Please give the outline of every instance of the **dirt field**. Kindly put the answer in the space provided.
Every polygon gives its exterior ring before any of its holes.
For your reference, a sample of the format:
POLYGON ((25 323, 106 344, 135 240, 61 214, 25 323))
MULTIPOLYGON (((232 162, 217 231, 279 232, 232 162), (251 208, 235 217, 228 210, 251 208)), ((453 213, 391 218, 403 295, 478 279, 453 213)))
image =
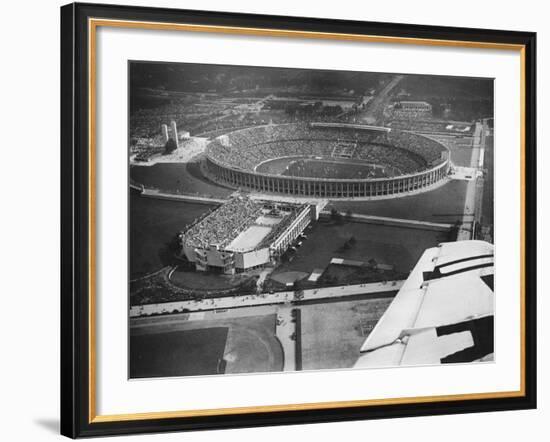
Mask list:
POLYGON ((358 358, 360 348, 369 333, 394 298, 378 298, 374 299, 337 302, 301 306, 302 328, 302 362, 304 370, 344 368, 352 367, 358 358))

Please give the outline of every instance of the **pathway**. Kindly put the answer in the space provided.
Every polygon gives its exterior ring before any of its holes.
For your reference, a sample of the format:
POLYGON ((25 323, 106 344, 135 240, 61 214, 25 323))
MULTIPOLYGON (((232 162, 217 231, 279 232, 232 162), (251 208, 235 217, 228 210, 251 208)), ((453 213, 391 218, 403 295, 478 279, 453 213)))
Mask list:
MULTIPOLYGON (((294 290, 272 293, 265 293, 257 295, 248 295, 183 301, 135 306, 130 307, 130 317, 136 317, 157 314, 177 313, 187 311, 198 311, 235 308, 276 304, 290 304, 296 301, 294 290)), ((327 300, 352 296, 397 291, 402 287, 403 280, 350 285, 303 290, 303 296, 299 301, 327 300)))

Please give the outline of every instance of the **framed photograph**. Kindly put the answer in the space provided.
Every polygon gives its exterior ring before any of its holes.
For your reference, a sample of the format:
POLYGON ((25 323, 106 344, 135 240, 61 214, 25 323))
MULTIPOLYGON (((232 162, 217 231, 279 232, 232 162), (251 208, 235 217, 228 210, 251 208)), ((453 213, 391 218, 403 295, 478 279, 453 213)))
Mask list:
POLYGON ((536 224, 535 33, 71 3, 61 8, 61 433, 70 437, 259 426, 536 408, 536 224))

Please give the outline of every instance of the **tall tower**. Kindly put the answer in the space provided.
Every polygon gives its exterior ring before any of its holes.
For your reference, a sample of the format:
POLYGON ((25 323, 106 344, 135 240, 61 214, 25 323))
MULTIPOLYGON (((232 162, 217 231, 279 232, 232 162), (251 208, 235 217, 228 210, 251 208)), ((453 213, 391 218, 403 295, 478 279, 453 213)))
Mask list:
POLYGON ((161 126, 161 130, 163 138, 164 143, 165 145, 168 141, 169 137, 168 127, 166 124, 162 124, 161 126))
POLYGON ((176 123, 173 119, 171 122, 171 126, 173 134, 173 138, 175 142, 176 146, 176 148, 180 148, 179 147, 178 133, 176 123))

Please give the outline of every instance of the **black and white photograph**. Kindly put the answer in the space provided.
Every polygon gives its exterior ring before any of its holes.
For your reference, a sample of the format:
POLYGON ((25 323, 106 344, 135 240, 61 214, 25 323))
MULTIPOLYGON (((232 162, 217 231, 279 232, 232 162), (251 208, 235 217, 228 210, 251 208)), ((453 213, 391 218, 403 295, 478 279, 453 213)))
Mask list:
POLYGON ((494 351, 493 166, 494 80, 490 78, 160 62, 128 61, 129 273, 129 378, 151 378, 476 363, 492 363, 497 356, 494 351))

